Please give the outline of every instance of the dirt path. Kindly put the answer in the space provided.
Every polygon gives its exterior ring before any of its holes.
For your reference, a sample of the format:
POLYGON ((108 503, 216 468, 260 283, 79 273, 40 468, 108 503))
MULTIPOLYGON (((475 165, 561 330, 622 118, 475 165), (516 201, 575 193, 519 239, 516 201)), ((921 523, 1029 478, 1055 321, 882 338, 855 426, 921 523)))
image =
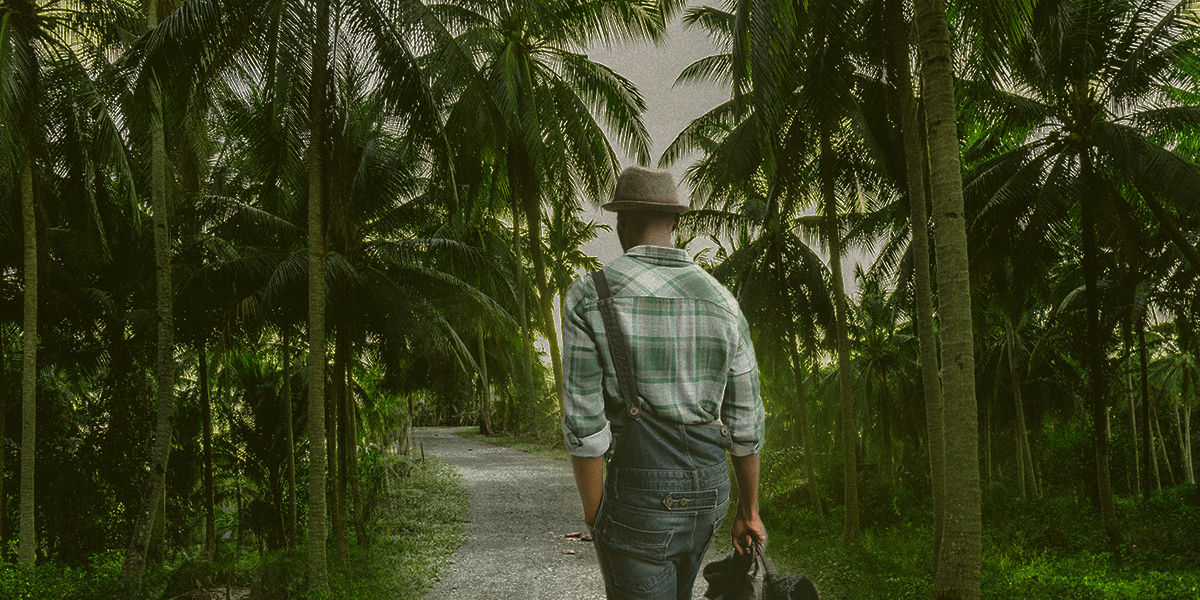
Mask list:
MULTIPOLYGON (((468 491, 469 521, 464 525, 468 538, 445 577, 426 596, 431 600, 563 600, 604 600, 603 585, 592 544, 564 538, 565 533, 586 530, 569 463, 455 436, 452 429, 418 429, 415 436, 425 452, 451 464, 461 471, 468 491)), ((728 551, 727 544, 714 543, 707 558, 712 561, 728 551)), ((705 583, 698 577, 693 598, 702 598, 705 583)))

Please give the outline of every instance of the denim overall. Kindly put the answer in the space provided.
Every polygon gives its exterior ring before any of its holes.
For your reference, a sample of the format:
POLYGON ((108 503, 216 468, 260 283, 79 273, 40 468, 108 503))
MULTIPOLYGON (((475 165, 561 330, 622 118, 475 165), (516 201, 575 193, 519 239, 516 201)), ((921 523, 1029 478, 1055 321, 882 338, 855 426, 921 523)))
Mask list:
POLYGON ((612 298, 602 271, 593 273, 600 299, 600 306, 627 418, 608 456, 604 491, 593 532, 607 595, 611 599, 691 599, 693 585, 706 551, 728 508, 730 483, 725 453, 731 444, 730 431, 719 420, 704 424, 688 425, 666 421, 643 410, 612 298))

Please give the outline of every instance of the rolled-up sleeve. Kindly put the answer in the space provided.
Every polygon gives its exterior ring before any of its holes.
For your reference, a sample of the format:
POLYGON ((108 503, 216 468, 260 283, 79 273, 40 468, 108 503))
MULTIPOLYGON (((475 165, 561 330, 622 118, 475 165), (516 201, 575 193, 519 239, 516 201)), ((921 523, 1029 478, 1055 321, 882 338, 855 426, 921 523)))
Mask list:
POLYGON ((605 413, 603 390, 603 373, 596 337, 584 316, 589 304, 595 309, 595 300, 585 277, 574 282, 568 289, 564 303, 565 309, 562 316, 562 362, 563 376, 562 409, 563 415, 562 428, 569 452, 574 456, 589 458, 601 456, 607 452, 612 441, 611 429, 605 413))
POLYGON ((729 427, 732 440, 730 454, 734 456, 744 456, 758 453, 761 449, 764 438, 765 413, 759 386, 759 374, 753 346, 750 336, 748 324, 739 310, 738 318, 736 350, 728 372, 720 419, 729 427))

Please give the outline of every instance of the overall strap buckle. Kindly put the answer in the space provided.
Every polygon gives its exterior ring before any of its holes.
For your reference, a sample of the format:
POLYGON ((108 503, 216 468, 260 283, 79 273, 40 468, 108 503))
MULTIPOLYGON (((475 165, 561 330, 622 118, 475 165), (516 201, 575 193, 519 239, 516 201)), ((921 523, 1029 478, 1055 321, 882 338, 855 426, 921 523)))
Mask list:
POLYGON ((637 420, 641 412, 634 370, 619 318, 607 279, 602 269, 591 273, 597 291, 602 320, 618 381, 618 387, 630 419, 637 420))

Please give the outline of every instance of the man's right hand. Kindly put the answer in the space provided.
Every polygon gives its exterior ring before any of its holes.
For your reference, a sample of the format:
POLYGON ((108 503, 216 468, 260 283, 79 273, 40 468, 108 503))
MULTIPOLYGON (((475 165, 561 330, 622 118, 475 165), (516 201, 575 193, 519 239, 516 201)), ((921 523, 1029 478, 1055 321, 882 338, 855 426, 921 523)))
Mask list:
POLYGON ((758 453, 748 455, 731 457, 738 485, 738 500, 731 531, 733 546, 738 555, 751 551, 751 543, 755 541, 765 546, 766 533, 758 511, 758 493, 760 462, 760 457, 758 453))
POLYGON ((736 553, 740 555, 751 551, 752 543, 756 542, 765 547, 766 533, 765 528, 758 514, 748 516, 736 515, 731 527, 732 544, 736 553))

